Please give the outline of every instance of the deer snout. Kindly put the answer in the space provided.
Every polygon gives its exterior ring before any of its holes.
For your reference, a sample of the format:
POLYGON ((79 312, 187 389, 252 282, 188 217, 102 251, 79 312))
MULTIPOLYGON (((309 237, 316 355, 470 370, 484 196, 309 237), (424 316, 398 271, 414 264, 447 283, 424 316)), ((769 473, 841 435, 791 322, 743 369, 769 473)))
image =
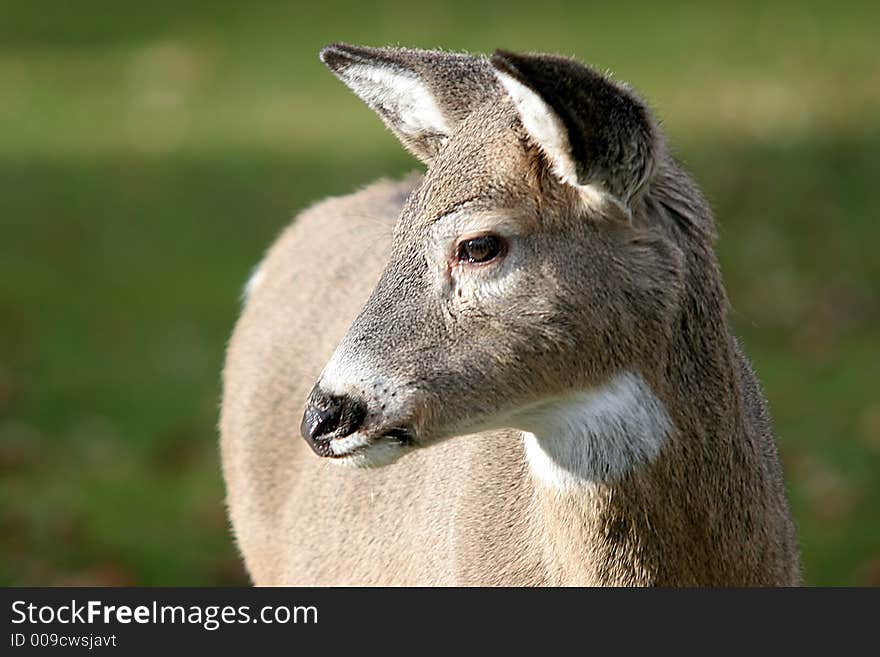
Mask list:
POLYGON ((367 414, 367 408, 364 402, 349 395, 330 395, 316 386, 308 397, 300 428, 301 434, 314 452, 320 456, 329 457, 335 456, 331 446, 331 439, 346 437, 360 429, 367 414))

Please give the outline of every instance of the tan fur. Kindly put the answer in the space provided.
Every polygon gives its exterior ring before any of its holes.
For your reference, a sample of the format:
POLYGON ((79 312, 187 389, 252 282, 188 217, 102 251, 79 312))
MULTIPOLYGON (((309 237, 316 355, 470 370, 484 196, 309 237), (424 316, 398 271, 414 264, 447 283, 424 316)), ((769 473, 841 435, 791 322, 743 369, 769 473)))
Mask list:
POLYGON ((711 215, 696 187, 658 142, 650 178, 629 206, 633 218, 620 217, 616 207, 571 210, 578 202, 572 189, 553 180, 509 103, 482 99, 467 112, 459 109, 455 132, 437 148, 417 142, 430 165, 426 176, 376 184, 349 196, 325 201, 303 213, 277 240, 263 263, 230 343, 224 373, 221 443, 230 517, 249 572, 255 584, 716 585, 795 585, 800 581, 796 541, 772 434, 758 383, 726 322, 727 304, 711 245, 714 234, 711 215), (469 426, 495 409, 598 385, 623 366, 636 367, 668 411, 673 428, 659 457, 620 478, 566 490, 546 488, 530 475, 519 432, 510 428, 460 436, 454 427, 469 426), (541 270, 516 289, 499 323, 453 304, 422 330, 414 293, 395 291, 404 279, 416 291, 420 277, 403 267, 438 217, 460 207, 504 211, 543 251, 541 270), (336 346, 345 338, 410 378, 418 437, 417 446, 393 464, 373 469, 345 468, 313 454, 297 433, 305 401, 336 346), (563 331, 554 318, 571 304, 579 311, 563 331), (492 362, 477 384, 469 379, 469 363, 492 362), (578 310, 576 298, 594 300, 578 310))

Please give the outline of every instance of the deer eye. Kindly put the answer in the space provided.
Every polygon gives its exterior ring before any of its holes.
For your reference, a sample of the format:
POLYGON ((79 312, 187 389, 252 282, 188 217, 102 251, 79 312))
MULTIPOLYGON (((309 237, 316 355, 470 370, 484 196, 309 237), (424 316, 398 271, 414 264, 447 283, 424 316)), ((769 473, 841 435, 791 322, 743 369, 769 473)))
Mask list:
POLYGON ((478 264, 487 263, 503 254, 506 248, 506 243, 501 237, 491 234, 487 234, 466 239, 460 242, 456 248, 456 253, 455 257, 458 263, 478 264))

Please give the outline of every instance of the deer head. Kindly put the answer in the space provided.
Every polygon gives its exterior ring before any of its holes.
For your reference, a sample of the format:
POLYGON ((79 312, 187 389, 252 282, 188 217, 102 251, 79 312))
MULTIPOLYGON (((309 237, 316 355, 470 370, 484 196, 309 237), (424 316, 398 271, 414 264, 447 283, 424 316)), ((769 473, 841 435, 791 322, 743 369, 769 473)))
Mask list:
POLYGON ((577 62, 563 57, 498 51, 490 57, 406 49, 380 49, 331 44, 320 53, 325 64, 381 117, 400 142, 427 165, 427 173, 405 204, 394 230, 390 259, 374 291, 327 364, 308 399, 300 430, 316 454, 357 465, 383 465, 410 451, 456 436, 504 426, 529 431, 570 407, 572 398, 597 389, 623 373, 656 368, 665 353, 682 295, 682 251, 654 217, 649 197, 652 179, 665 156, 662 135, 644 103, 628 88, 577 62))

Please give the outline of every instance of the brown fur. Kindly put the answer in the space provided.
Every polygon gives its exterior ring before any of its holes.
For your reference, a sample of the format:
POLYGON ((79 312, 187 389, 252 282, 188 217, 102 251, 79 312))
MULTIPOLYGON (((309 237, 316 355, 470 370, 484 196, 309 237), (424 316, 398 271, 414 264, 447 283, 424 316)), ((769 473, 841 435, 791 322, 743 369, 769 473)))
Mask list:
MULTIPOLYGON (((248 570, 256 584, 729 585, 795 585, 800 581, 796 541, 766 407, 755 376, 727 324, 727 301, 712 248, 714 229, 711 214, 693 182, 656 139, 648 180, 628 204, 629 218, 616 206, 581 210, 571 188, 555 180, 509 104, 500 97, 456 110, 454 133, 432 146, 423 135, 409 144, 430 164, 426 176, 378 183, 349 196, 322 202, 299 216, 270 249, 230 342, 224 376, 221 444, 230 516, 248 570), (549 489, 531 478, 519 433, 510 428, 458 436, 499 410, 598 385, 623 367, 636 368, 668 410, 673 428, 659 457, 621 477, 574 490, 549 489), (343 343, 408 383, 399 394, 411 396, 417 447, 395 463, 376 469, 346 469, 314 455, 296 434, 304 403, 336 345, 343 343), (425 263, 416 256, 435 221, 455 208, 505 210, 522 232, 522 259, 535 270, 502 304, 436 300, 425 288, 425 263)), ((472 58, 471 80, 491 73, 486 60, 472 58)), ((620 189, 636 189, 632 181, 617 179, 620 189)), ((442 94, 443 83, 433 80, 433 92, 442 94)), ((405 51, 409 62, 421 51, 405 51)), ((382 50, 383 62, 395 52, 382 50)))

